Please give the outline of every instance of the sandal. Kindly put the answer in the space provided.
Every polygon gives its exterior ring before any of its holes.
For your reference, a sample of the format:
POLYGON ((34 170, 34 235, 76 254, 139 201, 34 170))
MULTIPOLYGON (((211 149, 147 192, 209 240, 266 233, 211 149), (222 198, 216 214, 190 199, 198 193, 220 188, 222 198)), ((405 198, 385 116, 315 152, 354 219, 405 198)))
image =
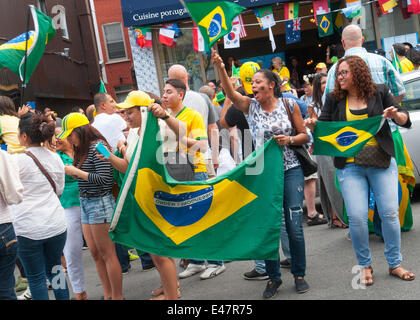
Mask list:
POLYGON ((309 217, 308 215, 308 220, 307 225, 310 226, 319 225, 328 223, 327 219, 323 218, 320 218, 320 213, 317 212, 315 216, 313 217, 309 217))
POLYGON ((414 273, 411 272, 406 270, 400 266, 399 266, 395 268, 389 268, 389 274, 393 276, 397 277, 405 281, 411 281, 415 279, 415 277, 414 273), (396 271, 400 269, 403 272, 396 271))
POLYGON ((370 265, 369 267, 363 269, 362 279, 360 280, 360 284, 367 286, 370 286, 374 284, 374 280, 372 275, 373 273, 373 269, 370 265), (366 273, 367 270, 370 270, 370 275, 369 277, 366 273))
POLYGON ((334 220, 333 218, 330 226, 333 229, 338 228, 345 229, 349 227, 347 226, 341 222, 338 218, 335 218, 334 220))
MULTIPOLYGON (((155 300, 153 301, 160 300, 166 300, 166 298, 164 294, 163 293, 163 288, 162 290, 162 294, 156 296, 150 299, 151 300, 155 300)), ((181 298, 181 292, 179 288, 177 290, 177 297, 178 299, 181 298)))

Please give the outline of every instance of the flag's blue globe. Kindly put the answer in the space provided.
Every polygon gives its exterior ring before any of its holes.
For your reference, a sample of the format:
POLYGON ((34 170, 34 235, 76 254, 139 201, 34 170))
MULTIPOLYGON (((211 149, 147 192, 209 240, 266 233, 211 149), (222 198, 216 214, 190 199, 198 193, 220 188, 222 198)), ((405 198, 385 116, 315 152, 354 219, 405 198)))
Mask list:
POLYGON ((213 16, 213 17, 209 26, 208 29, 209 38, 213 38, 217 36, 218 36, 221 31, 222 18, 221 14, 217 13, 213 16))
POLYGON ((200 220, 209 210, 213 199, 214 191, 213 186, 193 192, 189 192, 177 194, 172 194, 162 191, 155 192, 154 197, 155 206, 158 211, 165 220, 172 225, 178 227, 191 225, 200 220))
POLYGON ((357 133, 351 131, 347 131, 342 133, 336 137, 336 140, 338 144, 339 145, 345 147, 343 146, 348 146, 350 145, 357 140, 359 136, 358 135, 357 133))

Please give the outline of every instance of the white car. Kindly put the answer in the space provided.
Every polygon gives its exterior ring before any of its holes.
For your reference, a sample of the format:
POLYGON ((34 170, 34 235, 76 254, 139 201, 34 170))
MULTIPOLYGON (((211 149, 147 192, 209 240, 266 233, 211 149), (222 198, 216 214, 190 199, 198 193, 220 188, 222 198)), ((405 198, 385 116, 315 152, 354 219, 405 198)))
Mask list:
POLYGON ((402 103, 403 107, 409 112, 412 125, 411 129, 399 128, 405 144, 414 166, 414 172, 416 180, 416 186, 420 185, 420 113, 420 70, 416 70, 408 73, 401 74, 401 77, 404 83, 406 90, 406 95, 402 103))

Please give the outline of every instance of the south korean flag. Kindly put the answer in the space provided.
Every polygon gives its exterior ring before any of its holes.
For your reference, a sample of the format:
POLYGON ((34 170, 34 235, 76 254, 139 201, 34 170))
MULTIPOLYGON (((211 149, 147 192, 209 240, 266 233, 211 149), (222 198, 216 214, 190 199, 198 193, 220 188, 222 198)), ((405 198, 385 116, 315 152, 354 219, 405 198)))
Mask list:
POLYGON ((224 47, 225 49, 238 48, 240 47, 240 26, 233 26, 231 32, 224 36, 224 47))

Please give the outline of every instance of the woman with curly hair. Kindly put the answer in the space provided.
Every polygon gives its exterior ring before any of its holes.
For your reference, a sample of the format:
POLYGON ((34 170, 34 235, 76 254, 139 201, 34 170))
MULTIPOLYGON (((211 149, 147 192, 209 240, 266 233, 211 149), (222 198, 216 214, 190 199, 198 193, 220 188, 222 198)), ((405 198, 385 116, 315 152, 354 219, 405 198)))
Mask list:
MULTIPOLYGON (((368 215, 369 195, 369 187, 373 191, 379 214, 382 220, 383 235, 385 244, 385 256, 389 266, 389 274, 398 277, 403 280, 414 280, 415 275, 401 266, 402 257, 401 252, 401 240, 398 203, 398 170, 395 159, 395 149, 388 121, 385 121, 378 133, 369 141, 355 158, 334 157, 334 165, 337 169, 338 180, 344 200, 349 220, 350 233, 354 250, 359 264, 363 268, 361 284, 372 285, 374 281, 372 275, 372 259, 369 247, 368 215), (386 163, 390 163, 380 167, 368 157, 362 166, 358 161, 361 154, 365 153, 368 149, 375 153, 377 158, 387 159, 386 163)), ((407 111, 402 109, 396 102, 388 87, 383 84, 374 84, 370 71, 364 60, 357 56, 346 56, 338 61, 334 91, 327 95, 319 120, 324 121, 351 121, 381 115, 385 118, 390 119, 398 125, 408 128, 412 125, 407 111)), ((316 121, 315 119, 308 119, 305 124, 312 128, 316 121)))

